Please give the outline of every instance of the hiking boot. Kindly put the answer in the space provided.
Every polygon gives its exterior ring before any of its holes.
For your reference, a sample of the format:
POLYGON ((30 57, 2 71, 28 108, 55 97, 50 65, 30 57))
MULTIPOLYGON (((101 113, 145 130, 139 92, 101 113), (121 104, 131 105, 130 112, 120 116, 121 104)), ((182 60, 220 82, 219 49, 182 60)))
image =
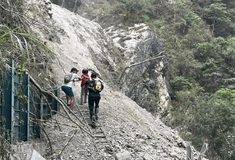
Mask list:
POLYGON ((96 117, 94 116, 92 116, 92 122, 95 122, 96 121, 96 117))
POLYGON ((92 116, 92 119, 90 124, 92 127, 93 128, 97 127, 96 126, 95 116, 92 116))
POLYGON ((97 122, 98 118, 98 115, 97 114, 95 116, 97 122))

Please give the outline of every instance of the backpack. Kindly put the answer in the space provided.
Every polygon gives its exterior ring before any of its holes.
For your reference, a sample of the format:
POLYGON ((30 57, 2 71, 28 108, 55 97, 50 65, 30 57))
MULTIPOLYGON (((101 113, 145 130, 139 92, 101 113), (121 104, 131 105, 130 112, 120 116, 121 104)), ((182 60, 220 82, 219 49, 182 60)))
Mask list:
POLYGON ((66 84, 70 82, 73 76, 73 74, 71 73, 67 73, 64 77, 64 83, 66 84))
POLYGON ((95 87, 94 85, 95 90, 101 92, 102 91, 102 87, 101 82, 96 80, 95 83, 95 87))
POLYGON ((96 92, 101 92, 102 90, 102 85, 100 81, 96 80, 92 81, 91 81, 88 86, 88 89, 90 89, 96 92))

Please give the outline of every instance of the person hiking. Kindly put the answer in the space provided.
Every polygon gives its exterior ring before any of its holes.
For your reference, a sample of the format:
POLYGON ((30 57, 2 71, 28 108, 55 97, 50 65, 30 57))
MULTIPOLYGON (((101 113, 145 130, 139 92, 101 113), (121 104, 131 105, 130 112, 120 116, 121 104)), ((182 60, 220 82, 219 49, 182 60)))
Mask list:
POLYGON ((73 82, 78 81, 79 81, 80 77, 77 74, 78 70, 76 68, 72 68, 70 72, 72 73, 67 73, 64 78, 64 85, 62 85, 61 89, 65 92, 68 106, 70 106, 70 109, 73 109, 74 103, 74 94, 72 88, 72 86, 73 82), (70 105, 69 102, 69 97, 70 99, 70 105))
POLYGON ((90 119, 93 121, 97 121, 98 119, 99 106, 99 102, 101 98, 100 93, 103 89, 104 87, 101 81, 100 80, 96 80, 96 77, 97 75, 94 71, 91 75, 91 80, 88 80, 85 84, 87 87, 89 91, 88 106, 89 104, 90 119), (95 107, 95 111, 94 108, 94 106, 95 107), (95 106, 94 105, 95 103, 95 106))
POLYGON ((88 69, 86 68, 85 67, 82 71, 83 75, 82 73, 81 79, 78 80, 82 81, 81 84, 81 100, 79 104, 82 105, 84 104, 82 103, 87 103, 87 87, 85 86, 85 82, 89 80, 90 79, 88 73, 88 69))

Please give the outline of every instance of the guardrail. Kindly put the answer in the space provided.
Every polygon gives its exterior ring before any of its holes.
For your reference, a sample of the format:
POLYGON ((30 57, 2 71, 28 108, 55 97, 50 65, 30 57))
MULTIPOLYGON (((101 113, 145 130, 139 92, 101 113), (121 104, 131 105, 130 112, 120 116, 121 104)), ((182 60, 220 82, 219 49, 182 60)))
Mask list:
MULTIPOLYGON (((189 140, 186 144, 186 154, 187 152, 186 156, 186 160, 194 160, 193 152, 192 151, 191 143, 189 140)), ((198 156, 197 160, 202 160, 205 155, 205 153, 208 148, 208 144, 206 143, 204 143, 201 149, 199 157, 198 156)))
MULTIPOLYGON (((50 111, 48 105, 49 104, 52 109, 58 111, 59 109, 59 104, 50 96, 46 96, 46 101, 37 89, 31 81, 28 74, 24 74, 20 76, 15 72, 14 65, 14 60, 13 60, 7 64, 10 66, 2 68, 2 74, 0 77, 0 127, 4 127, 5 129, 10 131, 11 145, 15 137, 22 141, 28 141, 30 136, 32 136, 36 138, 40 138, 40 130, 39 126, 31 122, 30 123, 30 118, 46 119, 50 117, 50 111)), ((60 96, 60 88, 54 90, 54 94, 58 97, 60 96)))

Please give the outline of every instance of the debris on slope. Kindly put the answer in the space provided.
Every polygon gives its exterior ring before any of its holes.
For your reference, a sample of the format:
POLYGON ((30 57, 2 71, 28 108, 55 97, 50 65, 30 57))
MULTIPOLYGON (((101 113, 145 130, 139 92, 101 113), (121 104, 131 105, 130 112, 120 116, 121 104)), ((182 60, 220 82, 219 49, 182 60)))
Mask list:
MULTIPOLYGON (((75 132, 75 128, 64 126, 47 128, 46 131, 51 140, 53 151, 53 155, 47 155, 47 159, 55 158, 63 148, 67 145, 61 154, 62 159, 100 159, 107 157, 120 160, 127 159, 162 159, 167 160, 182 159, 186 159, 185 141, 180 138, 177 132, 166 126, 156 117, 153 116, 135 102, 118 91, 111 90, 105 81, 105 89, 101 92, 100 113, 99 123, 106 135, 106 139, 110 142, 111 146, 106 146, 101 150, 97 150, 94 140, 91 136, 79 129, 69 143, 66 143, 75 132)), ((98 69, 93 60, 98 60, 91 58, 95 55, 101 57, 100 63, 104 62, 107 63, 115 69, 115 61, 109 57, 107 46, 109 45, 108 39, 103 32, 101 27, 96 23, 92 22, 56 5, 52 4, 52 26, 47 26, 48 30, 57 31, 55 36, 56 40, 52 39, 48 39, 47 33, 37 28, 32 28, 42 37, 40 37, 56 54, 57 59, 55 59, 52 65, 52 73, 60 87, 62 83, 64 72, 68 71, 75 66, 81 71, 84 67, 90 68, 100 74, 102 68, 98 69)), ((66 124, 74 124, 68 120, 62 110, 52 118, 60 122, 66 124)), ((80 85, 78 84, 72 88, 74 89, 76 104, 79 102, 80 85)), ((82 118, 78 109, 83 106, 76 105, 74 111, 79 118, 82 118)))
MULTIPOLYGON (((108 86, 105 86, 105 90, 101 92, 102 99, 101 99, 98 125, 102 126, 102 128, 106 136, 106 138, 110 143, 104 145, 102 149, 97 150, 97 139, 93 138, 80 130, 75 134, 73 138, 61 155, 62 159, 101 159, 105 157, 109 159, 116 159, 120 160, 127 159, 144 159, 148 160, 157 159, 171 160, 180 159, 186 159, 186 142, 178 136, 177 132, 163 124, 159 119, 154 117, 144 109, 139 106, 132 100, 121 93, 120 92, 111 90, 108 86)), ((76 129, 65 126, 60 126, 61 132, 58 127, 52 128, 47 128, 47 132, 50 137, 52 142, 53 152, 54 153, 53 158, 57 156, 76 129)), ((66 124, 72 124, 65 116, 61 116, 62 112, 52 117, 59 122, 66 124)), ((82 118, 79 111, 87 109, 87 117, 88 115, 88 106, 76 105, 74 111, 81 120, 82 118)), ((90 128, 93 133, 96 129, 90 128)), ((199 154, 195 152, 195 156, 199 154)))

